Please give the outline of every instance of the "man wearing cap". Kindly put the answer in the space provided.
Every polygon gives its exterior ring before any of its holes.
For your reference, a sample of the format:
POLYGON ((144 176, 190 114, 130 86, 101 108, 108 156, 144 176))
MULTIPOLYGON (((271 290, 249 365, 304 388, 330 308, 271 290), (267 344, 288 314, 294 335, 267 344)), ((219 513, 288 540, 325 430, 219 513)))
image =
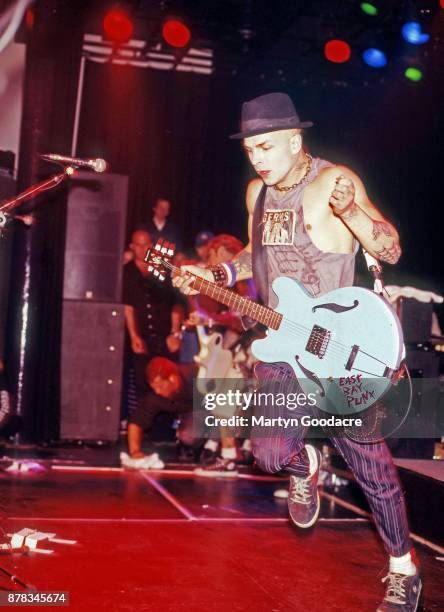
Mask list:
POLYGON ((205 230, 200 232, 196 235, 195 242, 195 250, 198 256, 201 263, 206 265, 208 258, 209 254, 208 243, 214 238, 214 234, 209 231, 205 230))
MULTIPOLYGON (((339 287, 351 286, 353 282, 355 257, 359 243, 373 256, 384 262, 395 264, 401 255, 398 234, 392 224, 385 219, 369 199, 361 179, 349 168, 309 155, 303 147, 303 129, 313 126, 311 121, 301 121, 291 99, 285 93, 270 93, 244 103, 242 108, 241 131, 231 137, 241 141, 250 162, 260 178, 251 181, 247 189, 246 202, 249 218, 249 244, 235 259, 204 273, 206 278, 231 287, 238 280, 253 276, 260 296, 264 303, 273 308, 277 305, 277 299, 271 288, 272 281, 279 276, 289 276, 301 282, 312 296, 316 297, 339 287)), ((331 439, 344 458, 367 497, 379 533, 389 556, 390 568, 386 579, 386 594, 377 611, 411 612, 416 611, 421 587, 421 580, 411 556, 411 546, 404 499, 395 467, 385 442, 359 443, 345 436, 331 439)), ((289 514, 297 526, 305 528, 314 525, 319 513, 318 479, 321 453, 312 446, 304 443, 305 428, 297 427, 283 432, 276 430, 268 437, 261 437, 253 432, 253 452, 259 465, 268 472, 286 471, 290 473, 289 514)), ((262 388, 286 376, 294 377, 293 370, 283 364, 260 364, 256 371, 262 388)), ((174 282, 185 293, 191 293, 192 274, 203 276, 202 270, 189 266, 174 282)))

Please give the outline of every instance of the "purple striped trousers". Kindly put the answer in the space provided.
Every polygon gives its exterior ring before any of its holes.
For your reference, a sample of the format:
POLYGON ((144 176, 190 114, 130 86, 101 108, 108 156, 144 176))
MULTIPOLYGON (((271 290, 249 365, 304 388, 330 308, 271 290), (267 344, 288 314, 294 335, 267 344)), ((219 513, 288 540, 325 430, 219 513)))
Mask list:
MULTIPOLYGON (((342 456, 365 494, 373 514, 376 527, 388 553, 394 556, 401 556, 409 552, 412 546, 410 538, 404 497, 397 472, 389 450, 384 441, 365 443, 356 442, 345 436, 331 437, 331 441, 342 456)), ((304 448, 304 438, 307 428, 301 425, 296 427, 253 428, 251 438, 254 456, 259 466, 266 472, 273 473, 285 470, 297 476, 306 476, 308 472, 307 455, 301 452, 304 448)), ((263 393, 301 393, 302 391, 292 370, 287 364, 261 364, 256 365, 256 375, 259 380, 259 391, 263 393)), ((254 408, 256 416, 262 414, 268 418, 282 417, 287 418, 295 417, 299 420, 304 414, 310 414, 310 408, 299 406, 290 412, 285 405, 278 405, 274 403, 254 408)))

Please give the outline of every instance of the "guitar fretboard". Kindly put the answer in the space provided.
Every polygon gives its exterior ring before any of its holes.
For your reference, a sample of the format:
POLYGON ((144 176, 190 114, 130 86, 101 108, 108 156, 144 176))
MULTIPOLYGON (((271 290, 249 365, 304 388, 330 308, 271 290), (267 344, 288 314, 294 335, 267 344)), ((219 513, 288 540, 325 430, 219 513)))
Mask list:
MULTIPOLYGON (((222 303, 244 316, 247 316, 256 321, 263 324, 272 329, 277 330, 282 322, 282 315, 270 308, 259 304, 247 298, 243 297, 228 289, 220 287, 216 284, 195 275, 195 279, 191 284, 192 288, 220 303, 222 303)), ((173 273, 180 273, 180 269, 172 264, 168 264, 164 262, 173 273)))

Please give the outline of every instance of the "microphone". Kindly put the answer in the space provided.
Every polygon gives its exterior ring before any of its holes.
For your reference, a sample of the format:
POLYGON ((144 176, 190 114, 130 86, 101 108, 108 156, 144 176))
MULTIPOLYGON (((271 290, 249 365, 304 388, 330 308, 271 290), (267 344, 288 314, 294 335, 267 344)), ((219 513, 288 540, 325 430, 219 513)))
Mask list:
POLYGON ((40 157, 45 160, 50 161, 59 162, 78 167, 82 167, 91 169, 96 172, 101 173, 107 170, 107 164, 105 160, 99 158, 95 159, 82 159, 65 156, 62 155, 49 153, 50 154, 41 154, 40 157))
POLYGON ((0 211, 0 231, 7 226, 7 224, 14 220, 20 221, 20 222, 29 227, 34 224, 34 219, 31 214, 23 215, 14 215, 6 213, 7 212, 0 211))
POLYGON ((26 226, 30 226, 34 224, 34 218, 29 214, 25 215, 14 215, 13 218, 21 222, 26 226))

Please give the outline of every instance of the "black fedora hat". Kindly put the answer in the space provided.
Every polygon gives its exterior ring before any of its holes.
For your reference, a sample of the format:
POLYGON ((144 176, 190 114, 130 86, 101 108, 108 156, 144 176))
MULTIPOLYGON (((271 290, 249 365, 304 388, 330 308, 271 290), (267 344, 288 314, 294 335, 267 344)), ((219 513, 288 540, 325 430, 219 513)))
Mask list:
POLYGON ((269 132, 294 128, 307 128, 313 126, 312 121, 301 121, 298 115, 291 99, 287 94, 278 92, 263 95, 247 102, 243 103, 240 126, 241 131, 230 136, 231 139, 241 139, 260 134, 269 132))

